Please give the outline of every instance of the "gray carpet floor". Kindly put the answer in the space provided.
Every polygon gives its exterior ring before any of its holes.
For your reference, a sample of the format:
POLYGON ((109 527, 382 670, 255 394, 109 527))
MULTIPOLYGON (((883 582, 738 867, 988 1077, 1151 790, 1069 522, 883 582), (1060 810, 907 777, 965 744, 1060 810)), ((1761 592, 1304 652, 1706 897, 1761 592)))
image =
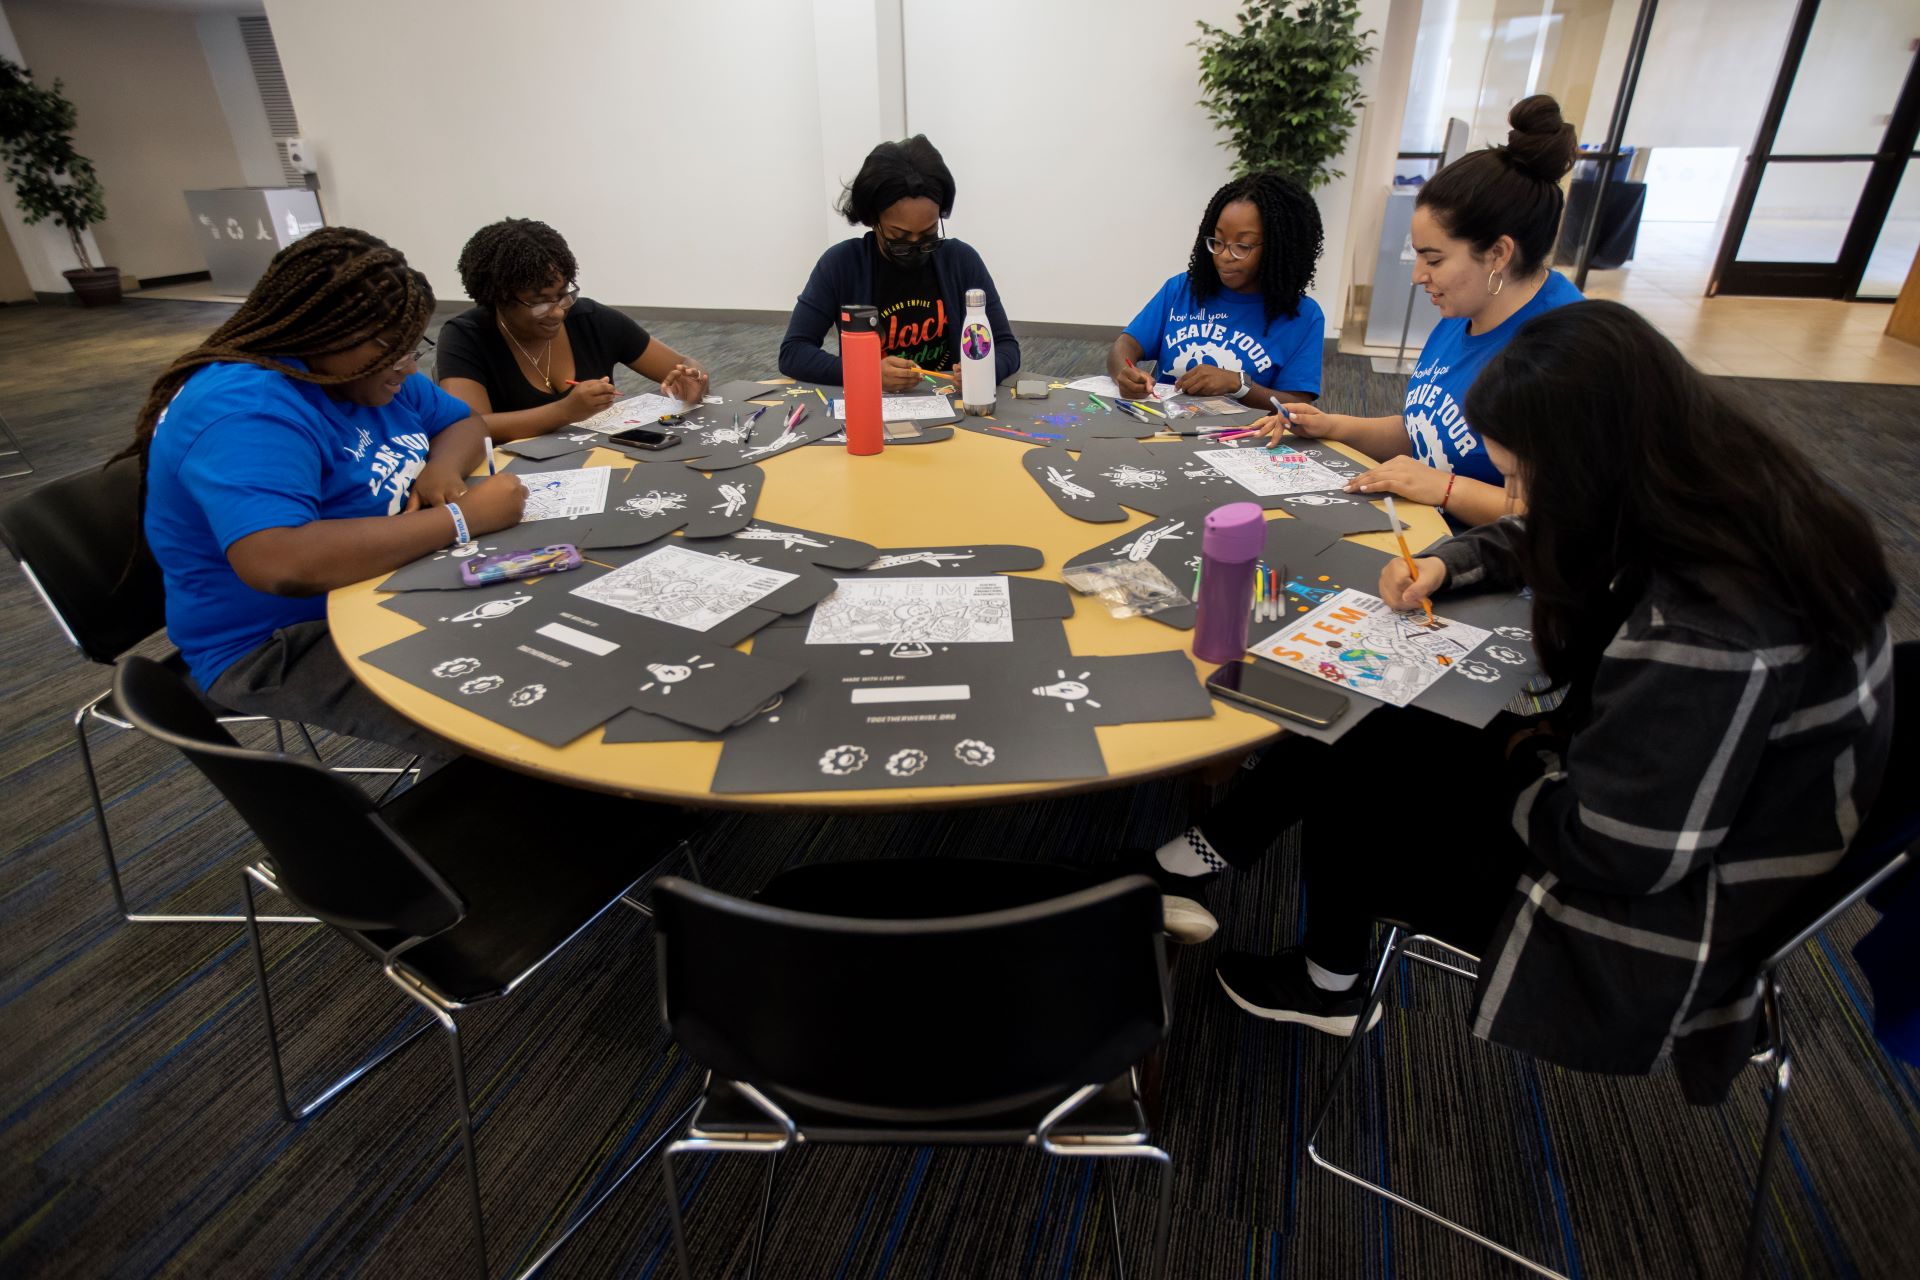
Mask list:
MULTIPOLYGON (((42 1277, 468 1275, 468 1235, 440 1047, 416 1044, 371 1082, 297 1126, 277 1118, 241 929, 126 927, 113 914, 75 751, 70 716, 107 678, 71 652, 10 560, 0 581, 0 1274, 42 1277)), ((1562 1072, 1477 1043, 1465 1032, 1465 987, 1414 973, 1338 1111, 1327 1152, 1579 1276, 1731 1276, 1765 1108, 1756 1071, 1719 1110, 1688 1109, 1669 1075, 1621 1081, 1562 1072)), ((1165 1142, 1177 1164, 1174 1276, 1481 1276, 1518 1270, 1311 1167, 1301 1147, 1303 1118, 1321 1096, 1339 1045, 1330 1038, 1250 1020, 1221 997, 1210 970, 1217 949, 1283 946, 1298 930, 1294 848, 1288 842, 1224 891, 1222 936, 1177 956, 1175 1028, 1164 1058, 1165 1142)), ((692 1096, 700 1073, 666 1041, 658 1022, 648 922, 613 916, 509 1000, 470 1015, 467 1041, 496 1274, 525 1259, 602 1183, 601 1165, 643 1147, 692 1096)), ((1085 1169, 1028 1151, 806 1149, 783 1163, 768 1274, 784 1277, 1075 1277, 1109 1275, 1104 1207, 1085 1169)), ((1786 974, 1800 1066, 1765 1261, 1772 1276, 1909 1275, 1920 1192, 1920 1073, 1883 1056, 1870 1036, 1871 1003, 1847 950, 1874 917, 1862 907, 1808 947, 1786 974)), ((39 470, 0 484, 0 502, 120 447, 152 374, 226 311, 216 304, 132 301, 112 311, 0 308, 0 408, 39 470)), ((719 888, 749 893, 785 864, 850 857, 981 854, 1103 862, 1122 844, 1164 840, 1187 816, 1188 787, 1170 783, 1031 805, 905 816, 726 816, 707 833, 706 871, 719 888)), ((184 762, 154 744, 106 732, 96 755, 133 896, 176 909, 228 910, 237 905, 236 865, 255 846, 241 823, 184 762)), ((1874 511, 1906 587, 1920 583, 1920 389, 1752 382, 1733 386, 1811 447, 1821 467, 1874 511)), ((279 928, 267 943, 294 1074, 309 1083, 380 1042, 406 1010, 361 957, 317 929, 279 928)), ((554 1277, 670 1275, 658 1180, 649 1166, 542 1273, 554 1277)), ((761 1183, 752 1158, 714 1156, 683 1165, 695 1257, 704 1276, 739 1274, 761 1183)), ((660 323, 659 336, 706 362, 718 380, 772 373, 778 325, 660 323)), ((1376 414, 1397 404, 1398 380, 1330 355, 1326 404, 1376 414)), ((1025 344, 1028 369, 1079 374, 1099 368, 1100 344, 1036 338, 1025 344)), ((1128 1173, 1118 1187, 1126 1238, 1144 1245, 1151 1183, 1128 1173)), ((1901 639, 1920 637, 1910 590, 1894 622, 1901 639)), ((324 741, 325 751, 383 763, 379 749, 324 741)))

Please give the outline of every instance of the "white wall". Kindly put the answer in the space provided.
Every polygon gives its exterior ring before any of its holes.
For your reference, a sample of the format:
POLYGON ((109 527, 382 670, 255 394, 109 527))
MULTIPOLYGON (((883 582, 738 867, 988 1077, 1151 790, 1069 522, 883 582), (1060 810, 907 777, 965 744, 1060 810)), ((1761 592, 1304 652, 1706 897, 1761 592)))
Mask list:
MULTIPOLYGON (((1205 201, 1229 175, 1231 158, 1197 100, 1199 93, 1195 19, 1232 26, 1236 0, 1196 0, 1172 5, 1155 0, 973 0, 963 21, 943 0, 905 0, 907 121, 912 132, 924 132, 943 150, 960 190, 948 231, 981 249, 1012 318, 1123 326, 1168 276, 1184 269, 1205 201)), ((1315 296, 1337 334, 1347 275, 1346 229, 1359 131, 1357 124, 1338 167, 1349 176, 1316 192, 1327 234, 1315 296)), ((1385 29, 1388 0, 1365 0, 1361 28, 1385 29)), ((1363 76, 1372 88, 1372 63, 1363 76)))
POLYGON ((200 14, 196 25, 216 94, 229 127, 246 186, 284 187, 286 180, 239 26, 239 14, 231 12, 200 14))
POLYGON ((267 9, 302 130, 314 145, 328 221, 364 227, 403 249, 445 298, 461 296, 454 263, 466 238, 479 226, 508 215, 540 218, 560 229, 577 255, 584 290, 610 302, 677 307, 788 309, 825 241, 813 17, 808 5, 717 0, 695 5, 631 0, 581 0, 544 13, 520 0, 269 0, 267 9))

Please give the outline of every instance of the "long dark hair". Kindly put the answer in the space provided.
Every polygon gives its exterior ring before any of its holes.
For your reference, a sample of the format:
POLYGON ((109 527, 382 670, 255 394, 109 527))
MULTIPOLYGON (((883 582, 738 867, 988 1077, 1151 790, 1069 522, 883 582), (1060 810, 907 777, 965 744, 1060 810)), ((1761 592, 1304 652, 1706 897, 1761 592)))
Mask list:
POLYGON ((146 455, 159 417, 189 376, 202 365, 223 362, 250 362, 300 381, 322 385, 349 383, 397 360, 417 344, 431 319, 435 299, 424 275, 408 266, 404 255, 368 232, 344 227, 323 227, 277 252, 238 310, 199 344, 175 359, 154 382, 137 418, 134 444, 119 456, 139 453, 144 474, 146 455), (361 368, 333 376, 287 366, 285 357, 302 359, 348 349, 378 334, 391 344, 361 368))
POLYGON ((1204 302, 1223 290, 1214 259, 1203 242, 1213 234, 1222 211, 1227 205, 1241 200, 1254 204, 1260 215, 1263 245, 1259 280, 1266 321, 1298 315, 1300 300, 1312 283, 1323 245, 1323 228, 1317 205, 1305 190, 1292 181, 1273 173, 1252 173, 1226 183, 1214 194, 1205 211, 1191 252, 1188 275, 1195 297, 1204 302))
POLYGON ((1535 641, 1546 671, 1559 684, 1582 685, 1654 572, 1681 577, 1724 600, 1762 600, 1794 622, 1803 642, 1850 651, 1865 643, 1892 605, 1895 589, 1878 538, 1864 513, 1817 475, 1809 458, 1724 395, 1639 314, 1617 302, 1587 301, 1553 309, 1530 321, 1483 369, 1468 392, 1465 411, 1476 432, 1513 452, 1528 506, 1520 568, 1534 595, 1535 641))
POLYGON ((1451 236, 1471 243, 1476 253, 1485 254, 1502 235, 1511 235, 1517 247, 1511 270, 1517 279, 1532 276, 1542 265, 1555 240, 1564 209, 1564 196, 1558 184, 1572 166, 1577 148, 1575 127, 1563 119, 1558 102, 1549 95, 1533 95, 1515 104, 1509 114, 1508 145, 1489 147, 1471 153, 1446 166, 1421 188, 1416 204, 1431 211, 1451 236))

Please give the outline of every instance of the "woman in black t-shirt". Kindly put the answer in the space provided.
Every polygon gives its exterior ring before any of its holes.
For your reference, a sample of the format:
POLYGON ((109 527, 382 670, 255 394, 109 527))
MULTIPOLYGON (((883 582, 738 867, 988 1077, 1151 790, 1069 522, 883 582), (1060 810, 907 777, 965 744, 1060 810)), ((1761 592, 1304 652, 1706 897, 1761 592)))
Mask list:
POLYGON ((575 258, 560 235, 541 221, 508 218, 480 229, 467 242, 457 263, 463 286, 476 305, 445 323, 438 338, 437 378, 443 388, 485 417, 495 442, 539 435, 592 416, 621 398, 611 382, 615 365, 622 364, 660 383, 663 393, 694 404, 707 393, 708 377, 698 364, 651 337, 638 323, 620 312, 578 296, 575 258))

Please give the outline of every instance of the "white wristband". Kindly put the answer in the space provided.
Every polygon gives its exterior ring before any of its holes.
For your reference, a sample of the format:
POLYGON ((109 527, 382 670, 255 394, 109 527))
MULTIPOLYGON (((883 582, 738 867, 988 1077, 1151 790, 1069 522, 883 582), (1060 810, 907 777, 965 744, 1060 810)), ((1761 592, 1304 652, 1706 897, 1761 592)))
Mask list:
POLYGON ((449 502, 445 504, 445 509, 453 519, 456 545, 464 544, 471 541, 468 525, 460 508, 456 503, 449 502))

